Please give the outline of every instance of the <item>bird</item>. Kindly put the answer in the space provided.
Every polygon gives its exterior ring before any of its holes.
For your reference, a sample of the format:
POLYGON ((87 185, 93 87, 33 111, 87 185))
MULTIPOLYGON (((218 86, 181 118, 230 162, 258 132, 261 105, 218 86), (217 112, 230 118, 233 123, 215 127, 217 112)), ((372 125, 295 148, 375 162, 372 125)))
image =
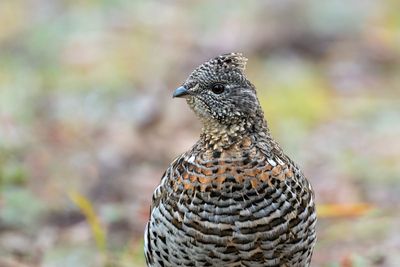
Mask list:
POLYGON ((256 88, 248 79, 245 73, 247 59, 240 53, 226 53, 211 59, 200 65, 191 73, 184 83, 173 92, 173 98, 184 98, 191 109, 202 124, 202 128, 199 140, 186 152, 177 157, 168 167, 153 194, 150 210, 150 217, 144 232, 144 250, 147 266, 152 267, 192 266, 233 267, 250 266, 254 267, 271 266, 309 266, 316 241, 316 225, 315 196, 311 185, 297 164, 287 156, 271 134, 257 95, 256 88))

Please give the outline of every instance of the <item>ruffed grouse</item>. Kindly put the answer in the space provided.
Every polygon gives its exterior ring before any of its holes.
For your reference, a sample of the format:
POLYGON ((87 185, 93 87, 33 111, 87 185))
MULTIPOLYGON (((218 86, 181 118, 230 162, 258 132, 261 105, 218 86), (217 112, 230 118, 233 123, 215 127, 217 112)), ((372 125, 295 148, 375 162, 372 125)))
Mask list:
POLYGON ((315 229, 316 217, 312 187, 296 164, 286 155, 271 136, 256 94, 256 89, 247 79, 244 72, 247 59, 237 53, 222 55, 208 61, 194 70, 183 85, 175 90, 173 97, 184 97, 204 126, 199 140, 190 150, 176 158, 167 169, 153 195, 150 219, 145 230, 145 254, 148 266, 152 267, 199 266, 229 267, 250 266, 309 266, 316 238, 315 229))

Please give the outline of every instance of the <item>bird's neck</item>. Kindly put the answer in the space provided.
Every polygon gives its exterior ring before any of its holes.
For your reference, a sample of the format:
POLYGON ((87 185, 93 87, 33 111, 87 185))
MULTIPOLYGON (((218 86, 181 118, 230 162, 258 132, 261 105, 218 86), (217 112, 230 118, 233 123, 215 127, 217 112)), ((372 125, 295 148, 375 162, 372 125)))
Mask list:
POLYGON ((258 114, 252 117, 243 118, 233 121, 228 124, 226 123, 222 124, 215 120, 203 121, 203 127, 201 137, 201 141, 205 143, 207 147, 214 149, 226 149, 239 142, 245 137, 255 135, 264 136, 266 137, 270 135, 268 129, 266 120, 264 118, 262 111, 258 114))

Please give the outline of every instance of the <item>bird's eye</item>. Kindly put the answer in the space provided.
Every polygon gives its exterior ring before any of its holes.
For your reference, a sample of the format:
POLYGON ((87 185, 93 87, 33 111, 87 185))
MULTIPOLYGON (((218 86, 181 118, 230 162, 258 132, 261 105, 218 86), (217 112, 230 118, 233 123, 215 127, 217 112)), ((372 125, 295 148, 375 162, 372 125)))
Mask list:
POLYGON ((215 83, 212 87, 212 92, 216 94, 220 94, 224 92, 225 88, 224 84, 218 83, 216 85, 215 83))

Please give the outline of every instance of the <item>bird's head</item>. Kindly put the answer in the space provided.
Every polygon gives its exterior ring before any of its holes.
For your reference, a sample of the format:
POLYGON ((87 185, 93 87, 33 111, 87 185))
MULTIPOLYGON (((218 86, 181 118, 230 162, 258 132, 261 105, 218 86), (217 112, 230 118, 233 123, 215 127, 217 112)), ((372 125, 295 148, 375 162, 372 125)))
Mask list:
POLYGON ((247 59, 238 53, 230 53, 221 55, 206 62, 195 69, 181 87, 177 88, 173 94, 173 97, 184 97, 191 108, 204 123, 210 123, 220 125, 232 125, 256 115, 256 111, 260 109, 254 86, 248 81, 244 73, 246 65, 247 59))

